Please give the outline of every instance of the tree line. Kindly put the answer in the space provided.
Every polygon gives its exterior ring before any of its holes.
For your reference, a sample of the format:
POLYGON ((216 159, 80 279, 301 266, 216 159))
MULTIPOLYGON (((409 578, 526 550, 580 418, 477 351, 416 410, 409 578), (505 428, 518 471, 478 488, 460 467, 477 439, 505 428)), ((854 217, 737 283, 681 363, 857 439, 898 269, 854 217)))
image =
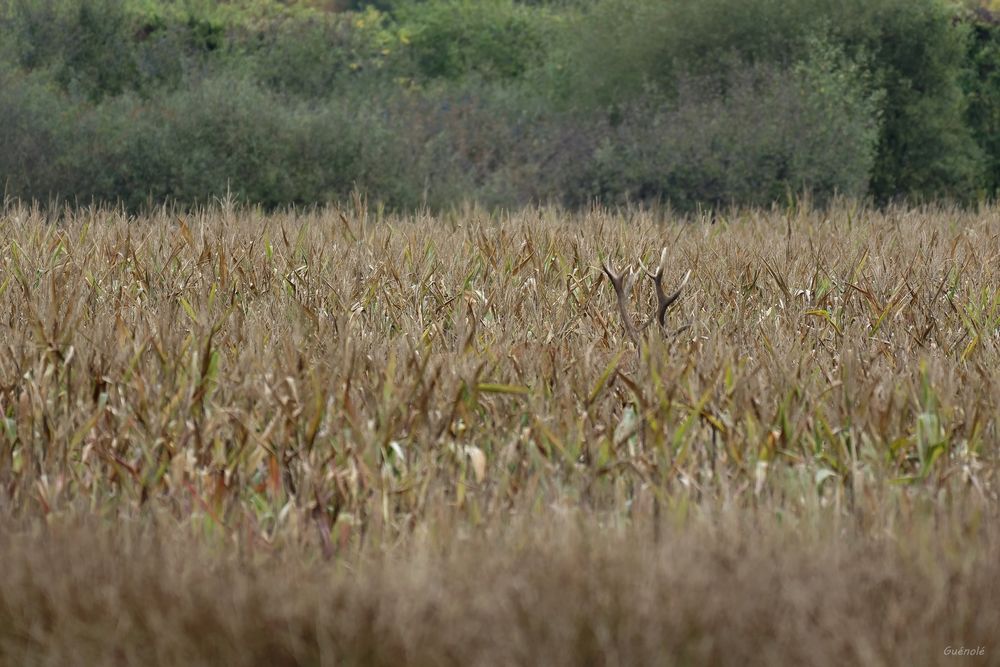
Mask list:
POLYGON ((393 208, 446 207, 472 200, 494 207, 547 201, 575 207, 591 203, 664 202, 678 209, 773 202, 806 192, 819 203, 839 195, 878 202, 947 200, 968 203, 993 198, 1000 187, 1000 19, 986 8, 929 0, 570 0, 543 2, 504 0, 393 0, 377 3, 252 1, 226 3, 129 0, 0 0, 0 180, 7 196, 49 202, 119 202, 133 210, 165 202, 193 205, 227 194, 268 207, 333 202, 358 189, 393 208))

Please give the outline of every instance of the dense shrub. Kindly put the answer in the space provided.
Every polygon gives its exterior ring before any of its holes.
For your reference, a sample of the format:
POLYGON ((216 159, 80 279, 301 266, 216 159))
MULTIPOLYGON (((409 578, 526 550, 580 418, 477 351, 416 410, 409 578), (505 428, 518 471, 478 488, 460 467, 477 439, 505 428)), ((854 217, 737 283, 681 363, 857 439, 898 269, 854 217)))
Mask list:
POLYGON ((808 58, 816 38, 841 46, 846 54, 869 72, 867 94, 882 92, 880 110, 881 128, 878 151, 871 176, 871 194, 882 201, 896 196, 970 198, 979 180, 981 157, 964 119, 965 101, 959 83, 965 70, 964 30, 952 20, 952 11, 939 0, 757 0, 680 0, 672 3, 653 0, 602 0, 578 21, 577 34, 570 33, 552 82, 558 100, 566 106, 607 109, 640 97, 650 88, 674 96, 682 79, 691 75, 724 80, 732 68, 767 62, 780 67, 808 58))
POLYGON ((871 191, 880 201, 902 196, 921 199, 944 197, 968 200, 976 195, 982 172, 982 156, 964 119, 966 103, 960 84, 966 65, 963 42, 966 31, 954 22, 946 5, 935 0, 882 0, 867 5, 855 15, 861 19, 856 33, 862 39, 861 48, 872 54, 873 71, 885 94, 882 110, 883 124, 878 153, 872 175, 871 191))
POLYGON ((469 198, 500 207, 547 200, 582 206, 591 201, 668 200, 681 209, 705 204, 766 203, 791 191, 808 190, 821 201, 837 193, 888 201, 898 197, 971 200, 1000 188, 1000 31, 989 13, 957 14, 941 0, 605 0, 548 3, 507 0, 395 0, 373 5, 335 0, 286 4, 262 0, 168 3, 151 0, 0 0, 0 179, 10 194, 30 198, 108 199, 136 207, 163 200, 198 202, 228 192, 270 206, 319 202, 345 197, 356 186, 394 207, 447 206, 469 198))
POLYGON ((135 101, 107 112, 117 118, 130 118, 120 154, 114 156, 114 163, 120 164, 121 179, 114 188, 122 199, 139 194, 155 200, 202 201, 229 192, 240 199, 258 202, 270 207, 286 204, 306 204, 343 198, 355 187, 370 191, 398 206, 415 206, 418 188, 410 185, 401 146, 387 129, 378 100, 355 97, 337 99, 320 107, 286 101, 249 80, 227 77, 205 79, 190 90, 170 95, 154 108, 135 101))
POLYGON ((19 65, 28 70, 48 69, 57 83, 64 88, 94 99, 107 95, 115 95, 138 84, 139 75, 133 55, 134 51, 129 19, 121 0, 94 0, 87 2, 75 2, 71 0, 55 0, 51 2, 33 2, 29 0, 15 0, 3 12, 0 28, 13 43, 19 65))
POLYGON ((56 195, 118 201, 133 209, 158 201, 203 202, 226 193, 270 207, 328 201, 346 196, 356 186, 379 194, 395 205, 408 206, 419 204, 420 186, 414 183, 396 136, 390 132, 376 100, 344 99, 317 108, 304 103, 290 104, 249 80, 226 75, 209 77, 157 99, 155 104, 134 95, 121 96, 95 105, 72 105, 66 96, 34 77, 4 74, 0 78, 5 94, 0 97, 0 141, 8 149, 0 152, 0 173, 4 174, 9 195, 43 199, 56 195))
POLYGON ((967 80, 968 101, 967 120, 976 140, 985 155, 986 165, 984 176, 984 194, 995 197, 1000 189, 1000 15, 982 10, 968 17, 971 33, 969 48, 970 74, 967 80))
POLYGON ((525 6, 510 0, 428 0, 424 2, 404 2, 396 10, 402 24, 403 38, 410 45, 408 49, 418 76, 428 78, 458 78, 471 73, 488 78, 512 78, 520 76, 545 58, 546 34, 550 27, 550 19, 547 10, 525 6))
POLYGON ((9 195, 47 199, 50 194, 75 192, 75 185, 65 178, 61 164, 64 152, 62 127, 69 113, 69 107, 53 83, 42 75, 25 73, 0 66, 0 152, 0 185, 9 195))
POLYGON ((244 45, 250 68, 256 78, 272 89, 301 97, 323 98, 333 94, 342 94, 345 88, 370 85, 372 79, 386 78, 379 75, 400 76, 403 69, 400 62, 406 56, 399 51, 405 46, 400 40, 399 31, 391 24, 387 14, 369 8, 358 14, 331 14, 314 16, 304 20, 286 19, 269 22, 257 32, 255 40, 244 45))
POLYGON ((7 60, 28 71, 47 71, 62 89, 75 95, 94 101, 129 91, 148 92, 164 85, 178 86, 185 73, 203 64, 207 56, 224 44, 222 25, 190 15, 167 18, 156 14, 140 15, 130 10, 122 0, 57 0, 43 3, 30 0, 14 0, 0 4, 0 28, 8 40, 7 60))
POLYGON ((833 60, 811 61, 787 70, 754 65, 733 71, 727 79, 716 84, 697 79, 680 81, 674 102, 658 107, 654 99, 625 107, 621 120, 599 142, 593 158, 581 171, 582 180, 566 186, 580 204, 587 198, 622 200, 667 199, 674 205, 686 209, 702 202, 721 204, 732 202, 766 204, 795 191, 810 190, 821 202, 837 193, 863 197, 873 160, 877 130, 873 113, 878 99, 862 94, 856 69, 839 69, 833 60))

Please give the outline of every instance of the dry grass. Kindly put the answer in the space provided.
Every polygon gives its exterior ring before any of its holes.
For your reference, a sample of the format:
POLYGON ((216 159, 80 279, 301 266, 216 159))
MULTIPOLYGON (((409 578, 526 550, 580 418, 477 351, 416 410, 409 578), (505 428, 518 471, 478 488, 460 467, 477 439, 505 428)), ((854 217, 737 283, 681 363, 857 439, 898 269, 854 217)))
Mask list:
POLYGON ((0 583, 0 654, 6 664, 484 665, 701 664, 736 665, 930 665, 948 662, 946 647, 983 648, 986 655, 964 662, 996 664, 1000 565, 997 530, 983 530, 959 540, 908 536, 909 551, 890 542, 848 539, 822 540, 730 520, 719 525, 664 532, 662 542, 564 528, 451 545, 420 541, 401 553, 355 555, 339 562, 325 562, 297 549, 277 558, 254 560, 238 550, 207 549, 202 540, 114 534, 106 529, 49 530, 50 535, 0 539, 5 574, 0 583), (952 549, 976 541, 974 551, 952 549))
MULTIPOLYGON (((498 220, 474 210, 440 218, 386 219, 357 200, 351 210, 267 216, 226 206, 183 219, 167 214, 132 221, 107 211, 79 211, 50 222, 38 211, 11 205, 0 216, 0 510, 7 535, 0 540, 0 657, 11 663, 539 664, 939 663, 947 646, 985 646, 986 660, 997 661, 997 480, 1000 426, 1000 210, 741 212, 719 222, 667 223, 648 213, 525 211, 498 220), (690 283, 667 319, 676 336, 651 335, 638 352, 625 333, 600 261, 654 263, 665 245, 667 287, 691 270, 690 283)), ((645 316, 654 303, 649 284, 639 283, 633 308, 645 316)))

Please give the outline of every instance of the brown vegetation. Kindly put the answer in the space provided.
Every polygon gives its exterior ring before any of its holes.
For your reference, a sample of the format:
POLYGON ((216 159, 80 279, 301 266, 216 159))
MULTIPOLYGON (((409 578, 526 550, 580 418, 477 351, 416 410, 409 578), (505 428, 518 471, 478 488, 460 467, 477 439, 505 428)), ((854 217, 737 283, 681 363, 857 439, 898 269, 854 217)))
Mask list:
POLYGON ((986 660, 998 660, 996 484, 1000 410, 1000 210, 774 210, 679 222, 648 212, 570 214, 544 209, 491 217, 480 211, 386 219, 357 199, 350 210, 268 215, 227 206, 182 218, 165 213, 136 220, 104 210, 78 211, 50 221, 38 210, 9 205, 0 218, 0 522, 0 658, 9 663, 568 664, 939 663, 946 647, 985 646, 986 660), (664 335, 632 336, 618 315, 663 305, 642 280, 620 305, 600 266, 661 259, 666 286, 687 285, 668 311, 664 335))
POLYGON ((902 547, 889 539, 860 539, 850 534, 820 536, 729 517, 714 524, 665 531, 659 544, 617 532, 575 531, 539 520, 529 532, 456 541, 422 538, 404 549, 353 554, 338 562, 323 562, 307 551, 288 549, 280 556, 252 557, 237 548, 207 548, 202 538, 127 533, 129 529, 48 529, 48 536, 0 537, 4 576, 0 581, 0 658, 5 664, 330 665, 725 665, 931 665, 949 662, 945 648, 983 648, 986 656, 970 659, 972 664, 996 663, 1000 569, 995 528, 962 535, 907 534, 902 547))

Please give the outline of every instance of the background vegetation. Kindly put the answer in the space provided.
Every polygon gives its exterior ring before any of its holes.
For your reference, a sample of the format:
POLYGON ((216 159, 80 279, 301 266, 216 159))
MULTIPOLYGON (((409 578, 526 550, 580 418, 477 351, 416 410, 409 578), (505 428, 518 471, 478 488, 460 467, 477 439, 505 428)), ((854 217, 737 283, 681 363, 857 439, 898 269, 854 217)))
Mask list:
POLYGON ((541 201, 576 206, 591 202, 666 201, 679 208, 736 203, 766 203, 806 190, 819 202, 838 194, 880 201, 946 199, 967 202, 994 196, 1000 183, 999 25, 987 8, 958 6, 937 0, 838 1, 710 0, 581 0, 574 2, 394 0, 378 3, 318 2, 155 2, 151 0, 3 0, 0 5, 0 174, 7 194, 28 199, 121 202, 132 209, 167 200, 191 205, 226 194, 270 207, 339 200, 357 188, 395 208, 447 207, 469 199, 503 207, 541 201))

